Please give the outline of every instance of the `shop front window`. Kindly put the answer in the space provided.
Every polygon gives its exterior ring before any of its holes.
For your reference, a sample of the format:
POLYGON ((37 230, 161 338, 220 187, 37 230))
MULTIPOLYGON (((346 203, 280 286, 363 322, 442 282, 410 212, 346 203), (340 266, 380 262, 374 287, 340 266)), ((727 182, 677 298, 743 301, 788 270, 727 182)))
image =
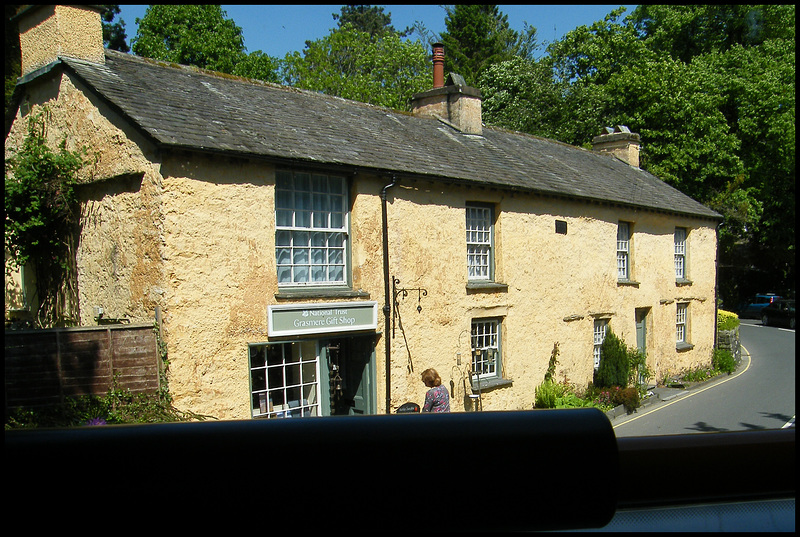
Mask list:
POLYGON ((287 418, 315 416, 320 416, 319 368, 315 341, 272 344, 254 344, 249 346, 252 408, 253 417, 287 418))

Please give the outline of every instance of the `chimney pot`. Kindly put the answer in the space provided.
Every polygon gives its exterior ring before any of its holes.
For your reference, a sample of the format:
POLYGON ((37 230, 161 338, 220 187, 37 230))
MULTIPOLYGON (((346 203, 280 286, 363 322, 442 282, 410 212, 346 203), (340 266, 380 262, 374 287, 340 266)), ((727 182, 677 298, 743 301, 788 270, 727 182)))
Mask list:
POLYGON ((444 47, 442 43, 435 43, 433 46, 433 88, 439 88, 444 87, 444 47))

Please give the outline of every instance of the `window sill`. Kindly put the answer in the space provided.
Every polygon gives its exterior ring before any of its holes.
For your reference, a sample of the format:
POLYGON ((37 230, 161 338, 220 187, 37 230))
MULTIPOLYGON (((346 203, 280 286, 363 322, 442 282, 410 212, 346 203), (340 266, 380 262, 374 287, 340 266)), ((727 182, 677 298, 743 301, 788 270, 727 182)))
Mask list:
POLYGON ((676 351, 680 352, 690 350, 694 348, 694 345, 686 342, 678 342, 676 345, 676 351))
POLYGON ((503 283, 484 281, 471 281, 466 283, 466 289, 468 293, 473 292, 508 292, 508 285, 503 283))
POLYGON ((676 286, 690 286, 694 283, 690 280, 686 279, 676 279, 676 286))
POLYGON ((640 286, 640 282, 627 279, 618 279, 617 285, 620 286, 629 286, 638 288, 640 286))
POLYGON ((362 290, 355 290, 348 288, 315 288, 313 289, 281 289, 274 295, 276 299, 280 300, 330 298, 370 298, 370 293, 362 290))
POLYGON ((485 379, 481 378, 478 382, 474 379, 471 380, 471 387, 474 392, 491 390, 497 388, 510 387, 513 382, 511 379, 500 378, 495 377, 485 379))

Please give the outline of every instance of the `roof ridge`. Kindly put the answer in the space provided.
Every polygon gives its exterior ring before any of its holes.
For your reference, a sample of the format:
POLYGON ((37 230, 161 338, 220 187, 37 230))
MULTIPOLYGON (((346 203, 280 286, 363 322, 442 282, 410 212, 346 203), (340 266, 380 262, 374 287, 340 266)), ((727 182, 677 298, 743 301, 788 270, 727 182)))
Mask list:
POLYGON ((230 74, 190 65, 181 64, 164 60, 159 60, 113 50, 106 49, 106 53, 124 61, 137 61, 158 67, 175 69, 181 71, 187 71, 211 77, 216 79, 247 84, 303 94, 318 98, 337 100, 352 104, 404 115, 410 115, 410 112, 350 99, 317 91, 300 88, 243 76, 230 74))

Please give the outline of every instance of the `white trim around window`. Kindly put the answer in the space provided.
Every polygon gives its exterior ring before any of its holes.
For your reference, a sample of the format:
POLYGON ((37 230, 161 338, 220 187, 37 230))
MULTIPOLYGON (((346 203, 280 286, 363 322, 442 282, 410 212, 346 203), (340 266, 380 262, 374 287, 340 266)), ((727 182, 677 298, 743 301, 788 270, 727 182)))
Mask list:
POLYGON ((501 324, 500 319, 472 319, 471 326, 472 366, 472 371, 480 374, 480 378, 497 378, 502 374, 500 346, 501 324))
POLYGON ((681 282, 688 280, 686 262, 687 255, 686 242, 687 235, 688 233, 686 228, 676 227, 674 231, 674 261, 676 281, 681 282))
POLYGON ((619 221, 618 225, 617 234, 617 272, 618 280, 627 281, 631 279, 630 254, 630 237, 631 223, 619 221))
POLYGON ((489 204, 466 204, 466 234, 468 281, 493 281, 494 276, 493 241, 494 243, 493 209, 489 204))
POLYGON ((676 347, 680 350, 692 347, 689 338, 689 304, 684 302, 676 302, 676 347))
POLYGON ((608 319, 595 319, 593 326, 593 363, 594 371, 598 371, 599 367, 601 355, 601 348, 606 335, 608 324, 608 319))
POLYGON ((348 268, 347 263, 349 205, 347 193, 347 181, 344 177, 332 175, 278 170, 276 174, 275 215, 276 220, 275 249, 278 285, 282 287, 339 286, 347 285, 348 268))

